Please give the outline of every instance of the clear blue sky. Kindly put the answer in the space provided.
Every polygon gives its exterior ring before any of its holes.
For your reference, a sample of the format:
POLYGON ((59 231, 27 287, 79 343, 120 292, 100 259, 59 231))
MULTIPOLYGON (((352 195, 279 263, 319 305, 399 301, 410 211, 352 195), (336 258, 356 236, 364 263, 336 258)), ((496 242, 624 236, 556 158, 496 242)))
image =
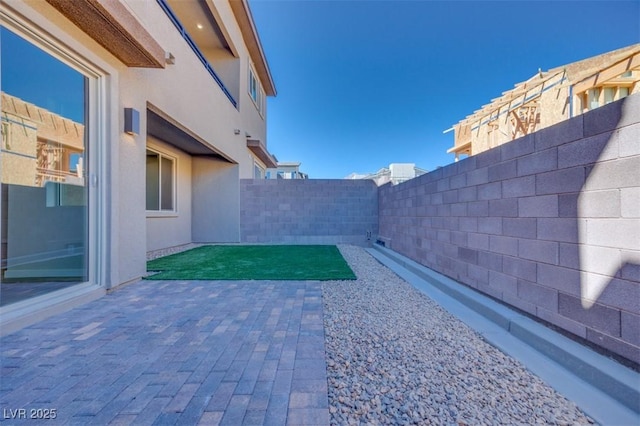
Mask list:
POLYGON ((453 132, 443 135, 443 131, 514 85, 534 75, 539 68, 545 70, 640 42, 640 1, 301 1, 250 0, 250 6, 278 92, 277 97, 268 99, 267 120, 269 150, 281 161, 300 161, 302 170, 314 178, 342 178, 353 172, 373 172, 394 162, 410 162, 429 170, 453 162, 453 155, 445 153, 453 144, 453 132))

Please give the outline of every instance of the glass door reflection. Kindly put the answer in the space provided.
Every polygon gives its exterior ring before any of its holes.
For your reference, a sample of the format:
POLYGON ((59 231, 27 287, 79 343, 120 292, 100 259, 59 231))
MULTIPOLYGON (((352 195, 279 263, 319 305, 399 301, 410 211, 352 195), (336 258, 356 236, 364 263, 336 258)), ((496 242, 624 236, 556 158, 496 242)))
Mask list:
POLYGON ((88 280, 88 187, 86 183, 86 115, 86 92, 87 78, 77 71, 9 30, 2 28, 1 75, 2 114, 0 168, 2 186, 1 233, 2 231, 0 305, 7 305, 88 280))

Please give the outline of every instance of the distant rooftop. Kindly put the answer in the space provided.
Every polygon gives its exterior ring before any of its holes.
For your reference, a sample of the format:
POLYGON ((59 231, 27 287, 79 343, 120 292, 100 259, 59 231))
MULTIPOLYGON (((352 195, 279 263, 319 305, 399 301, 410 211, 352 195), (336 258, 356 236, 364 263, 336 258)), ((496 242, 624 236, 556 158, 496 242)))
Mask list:
POLYGON ((373 173, 362 174, 356 173, 352 173, 344 178, 349 180, 358 179, 370 179, 375 181, 378 187, 390 182, 394 185, 424 174, 428 171, 418 167, 413 163, 391 163, 388 167, 384 167, 373 173))

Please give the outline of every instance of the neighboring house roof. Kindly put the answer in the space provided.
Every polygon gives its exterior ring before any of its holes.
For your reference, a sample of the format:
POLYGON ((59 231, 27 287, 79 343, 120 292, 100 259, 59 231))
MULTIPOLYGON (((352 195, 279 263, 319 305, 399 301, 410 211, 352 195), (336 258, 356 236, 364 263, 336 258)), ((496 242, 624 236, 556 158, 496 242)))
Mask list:
POLYGON ((378 185, 380 185, 390 181, 400 182, 420 176, 428 172, 426 169, 419 168, 412 163, 392 163, 388 167, 384 167, 373 173, 364 174, 352 173, 345 177, 344 179, 354 180, 367 179, 375 180, 378 185))

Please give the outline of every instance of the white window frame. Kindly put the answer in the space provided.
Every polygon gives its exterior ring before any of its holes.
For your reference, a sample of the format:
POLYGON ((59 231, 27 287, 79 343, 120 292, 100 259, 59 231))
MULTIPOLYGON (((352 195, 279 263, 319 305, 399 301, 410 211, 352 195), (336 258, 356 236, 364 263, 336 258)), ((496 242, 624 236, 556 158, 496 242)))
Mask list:
MULTIPOLYGON (((145 201, 146 217, 175 217, 178 213, 178 195, 177 191, 178 185, 178 158, 165 151, 154 146, 147 145, 145 152, 146 157, 146 151, 149 151, 158 155, 160 159, 159 179, 159 210, 150 210, 146 209, 146 172, 145 175, 145 201), (161 158, 165 158, 172 161, 172 208, 169 210, 161 210, 162 202, 161 169, 162 165, 161 158)), ((145 168, 146 166, 146 160, 145 162, 145 168)))
POLYGON ((258 111, 261 117, 264 119, 265 100, 266 96, 259 79, 257 78, 257 74, 251 65, 249 65, 248 70, 248 89, 247 91, 254 105, 258 111), (254 90, 255 88, 255 97, 254 94, 254 90))
POLYGON ((253 175, 254 179, 265 179, 266 174, 266 168, 259 163, 255 161, 254 162, 254 171, 253 175), (256 175, 256 171, 260 170, 260 175, 258 178, 256 175))

